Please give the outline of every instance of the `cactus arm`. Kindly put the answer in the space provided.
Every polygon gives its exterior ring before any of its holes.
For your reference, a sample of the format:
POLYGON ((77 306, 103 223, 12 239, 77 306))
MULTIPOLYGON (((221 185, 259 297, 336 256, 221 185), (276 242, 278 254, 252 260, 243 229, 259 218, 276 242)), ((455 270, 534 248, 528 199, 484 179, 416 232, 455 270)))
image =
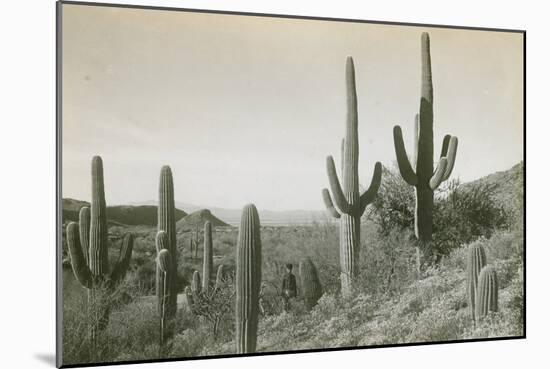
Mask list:
POLYGON ((79 214, 79 223, 80 241, 84 257, 86 262, 88 266, 89 260, 88 261, 89 253, 89 248, 90 226, 90 207, 85 206, 80 209, 79 214))
POLYGON ((418 183, 418 179, 414 171, 408 158, 403 140, 402 132, 400 126, 396 125, 393 130, 394 142, 394 146, 396 154, 399 170, 403 179, 410 185, 414 186, 418 183))
POLYGON ((374 199, 377 193, 381 183, 382 171, 382 166, 380 162, 376 162, 371 182, 369 188, 362 194, 360 198, 361 204, 361 208, 360 213, 362 214, 367 205, 371 203, 374 199))
POLYGON ((115 284, 121 281, 125 276, 129 266, 132 254, 133 248, 133 243, 134 239, 132 233, 127 233, 124 238, 120 249, 119 258, 114 267, 110 278, 111 282, 115 284))
POLYGON ((450 135, 445 135, 443 140, 442 145, 440 157, 447 157, 448 150, 451 137, 450 135))
POLYGON ((334 161, 332 157, 328 155, 326 164, 330 187, 335 201, 336 205, 342 213, 349 213, 350 207, 348 202, 342 190, 336 171, 334 161))
POLYGON ((433 190, 437 189, 444 179, 444 175, 447 165, 447 158, 443 157, 444 158, 441 158, 429 182, 430 188, 433 190))
POLYGON ((418 144, 420 129, 419 118, 419 114, 415 114, 414 138, 414 150, 413 154, 412 167, 414 168, 416 167, 418 151, 418 144))
POLYGON ((323 188, 322 193, 323 200, 328 211, 333 217, 337 219, 340 218, 340 214, 336 208, 335 208, 331 198, 330 193, 328 189, 324 189, 323 188))
POLYGON ((443 180, 447 180, 450 176, 454 167, 456 156, 457 151, 458 141, 457 137, 453 136, 450 140, 446 156, 447 158, 447 164, 445 172, 443 176, 443 180))
POLYGON ((67 240, 71 264, 75 277, 81 285, 89 289, 92 288, 93 281, 93 277, 88 266, 87 265, 80 242, 79 235, 79 228, 77 223, 71 222, 67 228, 67 240))

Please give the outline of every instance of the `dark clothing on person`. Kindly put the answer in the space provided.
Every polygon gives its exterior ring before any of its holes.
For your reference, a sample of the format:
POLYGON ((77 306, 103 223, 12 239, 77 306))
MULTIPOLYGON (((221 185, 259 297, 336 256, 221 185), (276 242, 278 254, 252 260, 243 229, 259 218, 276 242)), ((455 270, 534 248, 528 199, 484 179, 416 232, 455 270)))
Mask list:
POLYGON ((294 275, 289 271, 283 278, 282 288, 283 308, 286 312, 290 310, 290 299, 297 296, 296 283, 296 279, 294 275))
POLYGON ((297 293, 296 286, 296 279, 294 275, 290 272, 285 275, 283 279, 282 289, 283 293, 289 297, 296 297, 297 293))

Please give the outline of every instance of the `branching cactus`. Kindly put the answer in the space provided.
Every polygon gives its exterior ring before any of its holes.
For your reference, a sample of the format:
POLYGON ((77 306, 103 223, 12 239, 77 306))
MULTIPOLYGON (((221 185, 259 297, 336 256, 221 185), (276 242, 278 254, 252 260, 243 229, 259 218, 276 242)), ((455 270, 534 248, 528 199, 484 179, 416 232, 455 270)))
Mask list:
POLYGON ((210 281, 211 275, 213 268, 213 256, 212 233, 212 227, 210 221, 206 221, 204 225, 204 239, 203 262, 203 291, 206 292, 209 290, 211 284, 210 281))
POLYGON ((261 270, 262 256, 259 215, 256 208, 252 203, 243 208, 239 231, 236 255, 237 260, 236 271, 236 305, 235 309, 236 317, 236 351, 238 354, 247 353, 254 353, 256 349, 259 303, 259 296, 262 274, 261 270))
POLYGON ((327 157, 327 169, 332 198, 328 189, 323 189, 322 194, 326 207, 332 216, 340 219, 340 251, 341 281, 342 293, 347 295, 351 294, 353 278, 357 275, 360 247, 360 221, 367 205, 374 200, 381 182, 382 168, 379 162, 375 163, 374 173, 369 187, 364 193, 360 194, 359 189, 358 161, 359 153, 357 100, 355 82, 355 73, 353 59, 348 56, 346 66, 347 104, 347 113, 346 134, 342 144, 342 159, 341 166, 343 181, 343 187, 340 183, 332 156, 327 157))
POLYGON ((314 263, 310 258, 306 258, 300 262, 299 267, 299 271, 304 300, 305 305, 308 310, 314 307, 323 294, 322 290, 322 286, 319 279, 317 269, 314 263))
POLYGON ((498 312, 498 280, 496 270, 491 266, 485 266, 480 272, 477 291, 475 308, 476 312, 476 319, 481 319, 488 315, 489 312, 498 312))
POLYGON ((95 349, 97 342, 97 335, 107 324, 109 312, 108 302, 103 301, 107 291, 111 290, 124 278, 130 262, 133 246, 133 238, 132 234, 126 234, 122 242, 118 259, 111 271, 109 271, 108 252, 108 236, 106 206, 103 176, 103 165, 101 157, 95 156, 92 160, 92 194, 91 209, 87 207, 81 208, 79 215, 79 224, 72 222, 67 226, 67 241, 72 268, 76 278, 82 286, 88 289, 88 306, 90 323, 89 328, 92 356, 95 357, 95 349))
POLYGON ((458 143, 458 139, 454 136, 446 135, 443 140, 441 152, 437 166, 434 171, 433 108, 433 92, 430 47, 430 41, 428 33, 423 33, 421 37, 421 61, 422 65, 421 80, 421 90, 420 111, 415 118, 414 141, 414 152, 411 164, 406 151, 400 126, 395 126, 393 132, 395 149, 399 170, 404 180, 410 185, 415 187, 416 198, 415 215, 415 235, 421 243, 425 260, 430 261, 432 257, 432 235, 434 192, 442 182, 449 178, 454 167, 458 143))
MULTIPOLYGON (((169 166, 163 166, 161 170, 159 188, 158 223, 158 233, 162 233, 160 240, 157 233, 157 253, 164 249, 168 250, 170 254, 170 267, 173 278, 169 279, 167 287, 168 291, 168 299, 164 312, 167 319, 171 319, 175 316, 177 309, 177 280, 176 276, 177 270, 176 226, 175 212, 174 191, 172 172, 169 166)), ((161 308, 164 303, 164 289, 162 272, 157 263, 156 278, 156 285, 159 313, 162 313, 161 308)))
POLYGON ((484 249, 482 245, 478 243, 474 243, 469 246, 467 264, 467 294, 472 318, 475 322, 475 305, 476 295, 478 287, 478 280, 479 274, 482 268, 486 266, 486 255, 484 249))

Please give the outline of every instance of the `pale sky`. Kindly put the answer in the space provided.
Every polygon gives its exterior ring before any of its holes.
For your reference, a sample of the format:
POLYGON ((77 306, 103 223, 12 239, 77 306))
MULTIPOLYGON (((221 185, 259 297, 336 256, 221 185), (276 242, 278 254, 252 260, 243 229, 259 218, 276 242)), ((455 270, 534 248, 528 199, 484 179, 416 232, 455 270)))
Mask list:
POLYGON ((253 201, 260 209, 283 210, 295 209, 322 210, 321 188, 328 186, 324 159, 331 154, 339 161, 340 142, 345 130, 345 59, 350 54, 355 60, 359 118, 360 182, 368 186, 376 160, 390 167, 395 160, 391 127, 400 123, 411 156, 414 117, 420 106, 420 35, 424 30, 430 32, 434 95, 434 152, 438 155, 444 134, 456 135, 460 142, 453 176, 466 181, 509 168, 523 159, 523 39, 520 33, 512 33, 290 19, 84 6, 64 4, 63 9, 63 122, 63 197, 90 200, 90 165, 93 154, 103 156, 107 204, 125 204, 157 199, 160 167, 168 163, 174 174, 176 202, 237 209, 253 201))

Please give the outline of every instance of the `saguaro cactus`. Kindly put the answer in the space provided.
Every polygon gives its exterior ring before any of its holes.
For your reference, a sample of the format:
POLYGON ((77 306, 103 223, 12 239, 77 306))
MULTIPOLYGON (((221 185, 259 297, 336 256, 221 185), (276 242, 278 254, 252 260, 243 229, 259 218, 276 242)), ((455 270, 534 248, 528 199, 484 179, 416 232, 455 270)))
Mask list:
POLYGON ((260 229, 260 222, 257 210, 253 204, 249 204, 244 207, 241 218, 236 255, 237 255, 236 276, 236 350, 238 354, 255 352, 256 348, 259 303, 259 295, 262 275, 261 270, 262 257, 260 229))
POLYGON ((132 234, 126 234, 122 242, 118 259, 113 268, 109 273, 108 250, 108 235, 105 197, 103 175, 103 166, 101 157, 95 156, 92 160, 92 194, 91 209, 87 207, 81 208, 79 215, 79 224, 72 222, 67 226, 67 241, 72 268, 76 278, 82 286, 88 289, 88 304, 90 315, 90 321, 89 325, 92 353, 96 345, 98 331, 104 328, 108 319, 109 308, 103 300, 104 289, 110 290, 124 278, 130 262, 133 246, 133 238, 132 234))
POLYGON ((201 284, 201 277, 199 272, 198 271, 194 271, 192 278, 191 289, 192 293, 195 294, 195 295, 200 293, 202 289, 201 284))
POLYGON ((498 312, 498 280, 496 270, 491 266, 485 266, 481 271, 479 277, 475 308, 476 312, 476 319, 482 319, 490 312, 498 312))
POLYGON ((224 280, 224 265, 222 264, 221 263, 218 267, 216 275, 215 288, 217 290, 223 286, 224 280))
POLYGON ((315 265, 310 258, 306 258, 300 262, 299 267, 299 271, 303 293, 304 298, 304 302, 307 309, 313 308, 321 297, 323 293, 322 288, 315 265))
POLYGON ((360 221, 367 205, 371 203, 376 196, 381 180, 381 165, 378 161, 375 165, 374 172, 370 186, 363 194, 359 193, 358 159, 359 153, 357 100, 355 82, 355 73, 353 59, 348 56, 346 64, 347 102, 347 113, 346 134, 342 144, 342 164, 343 188, 340 184, 332 155, 327 157, 327 170, 332 197, 327 189, 322 190, 323 199, 328 210, 333 217, 340 219, 340 257, 342 293, 349 294, 352 289, 352 282, 357 273, 357 264, 359 259, 360 245, 360 221))
POLYGON ((454 166, 458 143, 458 138, 448 135, 444 137, 439 161, 435 170, 433 155, 434 148, 433 137, 433 92, 430 47, 430 41, 428 33, 423 33, 421 37, 421 63, 422 61, 420 112, 415 116, 414 143, 415 148, 412 165, 409 160, 406 151, 400 126, 396 125, 393 131, 395 149, 399 170, 404 180, 410 185, 415 187, 416 198, 415 217, 415 235, 421 243, 425 260, 433 258, 431 248, 433 216, 434 191, 441 183, 449 178, 454 166))
POLYGON ((475 305, 476 295, 478 287, 478 280, 479 274, 482 269, 486 264, 486 255, 484 249, 482 245, 478 243, 474 243, 469 246, 467 264, 467 294, 472 318, 475 322, 475 305))
MULTIPOLYGON (((165 249, 169 251, 171 264, 169 268, 174 277, 169 279, 167 287, 168 291, 168 300, 165 307, 165 315, 167 319, 175 317, 177 309, 177 280, 176 276, 177 270, 176 226, 175 214, 174 191, 172 172, 169 166, 163 166, 161 170, 159 188, 158 223, 158 233, 164 232, 162 238, 157 237, 157 241, 162 241, 157 243, 157 251, 159 254, 161 250, 165 249)), ((157 263, 156 280, 156 287, 159 310, 160 313, 164 302, 164 289, 162 271, 157 263)))
POLYGON ((206 221, 204 225, 204 239, 203 262, 203 291, 207 292, 211 284, 211 275, 213 268, 212 230, 210 221, 206 221))

